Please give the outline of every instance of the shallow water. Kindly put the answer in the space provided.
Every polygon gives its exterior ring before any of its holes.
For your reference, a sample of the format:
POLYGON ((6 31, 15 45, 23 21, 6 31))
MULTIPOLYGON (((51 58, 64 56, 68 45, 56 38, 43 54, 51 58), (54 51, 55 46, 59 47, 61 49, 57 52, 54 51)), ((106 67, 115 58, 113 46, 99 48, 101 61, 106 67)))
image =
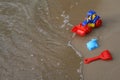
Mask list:
MULTIPOLYGON (((62 4, 57 1, 37 0, 5 0, 0 0, 0 64, 0 80, 71 80, 75 79, 78 80, 80 79, 78 70, 80 67, 80 59, 71 48, 67 46, 67 43, 71 36, 72 35, 69 30, 70 29, 72 24, 69 23, 69 16, 64 10, 61 6, 57 6, 57 4, 62 4), (59 19, 56 22, 55 19, 59 19), (54 9, 52 8, 57 7, 54 9), (68 25, 67 27, 65 26, 68 25)), ((74 5, 76 3, 70 3, 74 5)))

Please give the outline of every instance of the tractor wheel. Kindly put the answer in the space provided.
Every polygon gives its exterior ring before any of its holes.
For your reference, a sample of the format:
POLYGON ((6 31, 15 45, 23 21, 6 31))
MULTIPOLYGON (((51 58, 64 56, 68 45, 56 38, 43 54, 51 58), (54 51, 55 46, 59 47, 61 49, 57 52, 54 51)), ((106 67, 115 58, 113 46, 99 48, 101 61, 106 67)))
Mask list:
POLYGON ((100 19, 96 21, 95 26, 96 27, 100 27, 102 24, 102 20, 100 19))

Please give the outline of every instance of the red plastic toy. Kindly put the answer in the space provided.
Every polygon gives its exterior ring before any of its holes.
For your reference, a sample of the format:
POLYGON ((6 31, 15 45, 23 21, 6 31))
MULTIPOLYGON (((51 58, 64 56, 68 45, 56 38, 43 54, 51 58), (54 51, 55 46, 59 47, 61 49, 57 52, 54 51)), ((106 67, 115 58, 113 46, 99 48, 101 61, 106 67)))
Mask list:
POLYGON ((92 28, 90 27, 87 26, 89 25, 84 26, 83 27, 81 22, 80 24, 75 26, 72 28, 72 32, 73 32, 80 35, 80 36, 84 36, 92 31, 92 28))
POLYGON ((104 50, 100 55, 92 58, 88 58, 84 59, 84 63, 87 64, 88 64, 94 61, 102 59, 100 60, 112 60, 112 57, 109 51, 108 50, 104 50))
POLYGON ((92 28, 96 28, 101 26, 102 22, 102 21, 99 16, 98 16, 94 10, 89 10, 86 17, 84 21, 78 25, 77 25, 72 28, 72 32, 73 32, 80 35, 80 36, 84 36, 92 31, 92 28))

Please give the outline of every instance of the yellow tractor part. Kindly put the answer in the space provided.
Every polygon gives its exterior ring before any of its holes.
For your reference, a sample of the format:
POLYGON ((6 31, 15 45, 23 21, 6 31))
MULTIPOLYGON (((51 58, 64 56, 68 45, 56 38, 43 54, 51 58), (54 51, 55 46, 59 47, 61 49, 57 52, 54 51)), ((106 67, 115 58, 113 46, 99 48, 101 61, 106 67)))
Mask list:
POLYGON ((88 26, 94 28, 95 26, 95 24, 93 23, 88 23, 88 26))

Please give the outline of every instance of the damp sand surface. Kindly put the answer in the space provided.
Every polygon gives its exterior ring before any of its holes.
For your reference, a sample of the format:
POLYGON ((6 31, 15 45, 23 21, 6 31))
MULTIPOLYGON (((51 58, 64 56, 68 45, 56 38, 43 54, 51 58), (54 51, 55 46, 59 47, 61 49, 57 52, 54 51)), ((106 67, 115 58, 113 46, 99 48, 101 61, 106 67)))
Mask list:
POLYGON ((120 62, 119 57, 119 37, 120 30, 119 26, 120 22, 119 15, 120 15, 119 4, 120 1, 116 0, 98 0, 100 1, 92 0, 84 0, 86 1, 78 0, 67 0, 65 1, 59 0, 13 0, 0 0, 0 80, 110 80, 119 79, 119 72, 120 74, 119 67, 120 67, 119 62, 120 62), (94 9, 101 17, 103 21, 103 24, 101 28, 93 30, 94 31, 85 37, 81 37, 77 35, 72 38, 71 36, 73 35, 70 31, 73 26, 80 23, 85 18, 86 12, 90 9, 94 9), (87 65, 82 65, 82 59, 87 57, 91 57, 99 54, 99 53, 105 49, 109 49, 113 57, 113 61, 105 62, 107 61, 97 61, 87 65), (87 41, 92 38, 97 38, 99 42, 100 46, 99 48, 92 51, 88 51, 85 45, 87 41), (67 45, 69 41, 71 41, 71 45, 67 45))
POLYGON ((119 72, 120 67, 119 63, 120 63, 119 45, 120 37, 119 38, 120 30, 120 26, 119 28, 120 22, 120 17, 119 19, 120 14, 119 5, 120 1, 118 0, 112 1, 114 0, 101 0, 100 4, 97 8, 97 12, 101 17, 103 21, 103 25, 99 29, 95 29, 92 33, 87 36, 83 38, 76 36, 73 41, 76 47, 82 54, 84 58, 92 57, 95 56, 99 55, 102 51, 107 49, 111 52, 113 59, 112 61, 104 61, 100 60, 93 62, 89 64, 84 64, 83 71, 84 76, 84 80, 116 80, 120 79, 119 77, 120 71, 119 72), (100 47, 92 51, 88 51, 85 45, 86 45, 86 41, 87 42, 93 38, 97 38, 99 43, 100 47))

